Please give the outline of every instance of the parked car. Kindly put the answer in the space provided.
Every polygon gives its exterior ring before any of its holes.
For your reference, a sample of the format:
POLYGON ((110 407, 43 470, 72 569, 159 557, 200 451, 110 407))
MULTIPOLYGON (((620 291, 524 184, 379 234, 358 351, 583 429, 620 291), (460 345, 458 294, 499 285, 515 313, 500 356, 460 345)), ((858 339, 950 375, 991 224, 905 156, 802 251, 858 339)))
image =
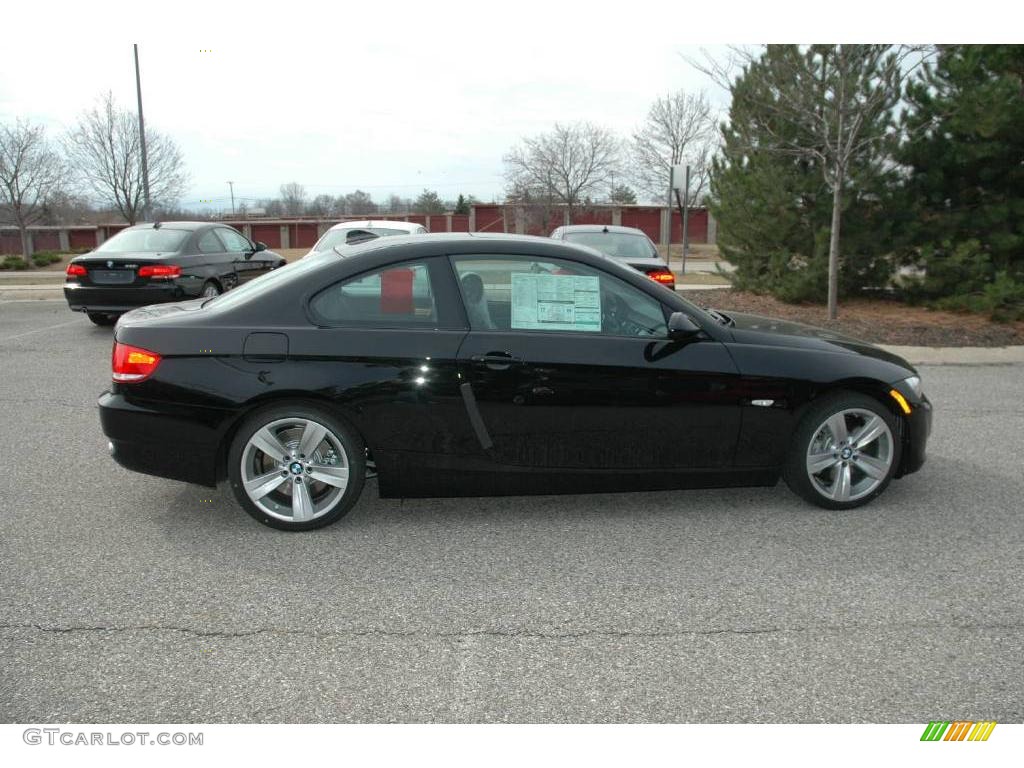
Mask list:
POLYGON ((87 313, 90 320, 99 325, 111 325, 120 314, 144 305, 179 301, 197 297, 211 298, 285 264, 285 260, 261 243, 253 243, 232 227, 208 222, 159 222, 136 225, 123 230, 107 240, 95 250, 72 259, 67 267, 64 293, 70 309, 87 313))
POLYGON ((551 238, 591 247, 642 272, 655 281, 669 288, 675 289, 675 277, 665 261, 659 254, 654 244, 642 230, 628 227, 605 225, 570 225, 557 228, 551 233, 551 238))
POLYGON ((365 220, 363 221, 347 221, 334 225, 324 234, 304 257, 331 251, 338 246, 353 245, 381 237, 416 234, 428 234, 426 228, 421 225, 403 221, 377 220, 365 220))
POLYGON ((500 495, 773 485, 781 476, 798 495, 827 509, 847 509, 867 503, 895 479, 922 467, 933 414, 915 369, 897 355, 829 331, 760 317, 705 311, 626 266, 593 251, 550 239, 495 235, 382 238, 351 248, 346 259, 304 259, 220 297, 141 308, 122 317, 114 333, 112 386, 99 399, 100 420, 114 460, 132 470, 208 486, 227 479, 244 510, 263 524, 289 530, 309 530, 338 520, 357 502, 369 472, 376 472, 381 497, 500 495))

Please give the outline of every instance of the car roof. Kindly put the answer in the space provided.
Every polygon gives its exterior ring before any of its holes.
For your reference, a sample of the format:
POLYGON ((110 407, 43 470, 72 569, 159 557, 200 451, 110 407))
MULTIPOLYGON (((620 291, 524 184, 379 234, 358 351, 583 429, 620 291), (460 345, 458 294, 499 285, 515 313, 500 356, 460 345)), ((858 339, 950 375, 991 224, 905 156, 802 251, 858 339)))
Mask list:
POLYGON ((590 224, 582 224, 580 225, 568 225, 557 228, 561 233, 582 232, 603 232, 621 234, 630 234, 647 236, 645 232, 637 228, 614 225, 590 224))
POLYGON ((178 230, 189 231, 193 231, 207 227, 218 226, 227 227, 231 228, 231 225, 220 222, 204 221, 160 221, 156 222, 149 222, 136 224, 126 229, 141 229, 152 228, 178 230))
POLYGON ((411 232, 424 226, 414 222, 387 220, 351 220, 338 223, 331 227, 329 231, 345 229, 375 227, 400 229, 404 229, 411 232))

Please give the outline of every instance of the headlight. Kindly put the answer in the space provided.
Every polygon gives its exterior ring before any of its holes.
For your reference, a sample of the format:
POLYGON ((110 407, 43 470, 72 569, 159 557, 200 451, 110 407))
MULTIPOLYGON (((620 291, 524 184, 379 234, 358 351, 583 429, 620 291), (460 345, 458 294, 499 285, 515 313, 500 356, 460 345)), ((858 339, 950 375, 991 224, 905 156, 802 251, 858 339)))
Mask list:
POLYGON ((923 395, 923 391, 920 377, 916 376, 911 376, 901 382, 908 390, 914 394, 917 399, 921 399, 923 395))

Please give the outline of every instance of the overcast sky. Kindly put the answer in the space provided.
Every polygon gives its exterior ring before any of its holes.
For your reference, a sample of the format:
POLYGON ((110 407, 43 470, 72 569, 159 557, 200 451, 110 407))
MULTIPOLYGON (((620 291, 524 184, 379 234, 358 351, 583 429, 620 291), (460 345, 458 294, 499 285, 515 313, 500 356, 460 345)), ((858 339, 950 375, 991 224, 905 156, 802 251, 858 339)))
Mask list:
MULTIPOLYGON (((423 35, 360 41, 341 34, 335 42, 243 45, 236 41, 200 49, 201 43, 141 42, 140 53, 146 126, 170 134, 182 148, 192 183, 182 203, 189 208, 209 199, 228 207, 228 180, 234 180, 236 199, 275 196, 281 182, 300 181, 311 197, 321 193, 339 194, 361 188, 380 201, 392 193, 413 197, 427 187, 450 199, 463 192, 487 200, 503 192, 502 155, 523 136, 547 130, 556 121, 588 120, 627 136, 641 120, 653 98, 677 88, 708 89, 724 107, 725 100, 681 55, 699 53, 699 47, 654 43, 642 36, 610 42, 514 40, 510 37, 469 39, 456 45, 423 35)), ((135 85, 131 43, 71 45, 63 50, 62 63, 0 73, 0 120, 20 116, 44 122, 54 136, 64 130, 107 89, 125 106, 135 109, 135 85)))
POLYGON ((653 98, 676 89, 704 90, 724 110, 729 100, 685 60, 705 47, 721 55, 725 47, 708 43, 829 39, 837 42, 870 41, 882 30, 906 42, 1019 37, 1020 27, 999 0, 977 0, 966 17, 961 2, 932 0, 928 13, 886 0, 861 0, 854 6, 797 0, 765 5, 761 0, 737 0, 719 5, 642 0, 619 3, 518 0, 514 2, 392 0, 358 4, 250 0, 240 3, 180 0, 171 5, 124 0, 85 3, 60 0, 38 0, 4 7, 5 36, 0 63, 0 121, 21 117, 43 122, 56 137, 107 89, 125 106, 134 109, 135 97, 131 41, 140 43, 146 125, 171 135, 182 148, 192 180, 182 203, 193 208, 208 198, 228 208, 228 179, 241 199, 276 195, 280 183, 304 183, 310 196, 364 189, 380 201, 392 193, 415 197, 425 186, 450 199, 462 193, 489 199, 503 191, 502 155, 522 137, 547 130, 557 121, 592 120, 626 136, 639 124, 653 98))

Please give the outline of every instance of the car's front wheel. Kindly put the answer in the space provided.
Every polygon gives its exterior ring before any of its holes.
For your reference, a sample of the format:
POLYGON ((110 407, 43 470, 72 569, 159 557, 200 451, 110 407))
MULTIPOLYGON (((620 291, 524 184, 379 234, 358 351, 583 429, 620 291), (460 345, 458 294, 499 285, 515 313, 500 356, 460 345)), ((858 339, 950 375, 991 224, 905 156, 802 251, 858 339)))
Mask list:
POLYGON ((320 407, 295 402, 262 409, 246 419, 235 436, 228 454, 228 477, 236 497, 247 513, 260 522, 275 528, 292 531, 310 530, 331 524, 349 512, 360 496, 365 480, 365 446, 359 435, 343 421, 320 407))
POLYGON ((850 509, 867 503, 884 491, 899 465, 901 449, 895 417, 883 404, 871 397, 855 392, 841 392, 825 396, 810 406, 798 424, 782 475, 790 489, 813 504, 829 509, 850 509))

